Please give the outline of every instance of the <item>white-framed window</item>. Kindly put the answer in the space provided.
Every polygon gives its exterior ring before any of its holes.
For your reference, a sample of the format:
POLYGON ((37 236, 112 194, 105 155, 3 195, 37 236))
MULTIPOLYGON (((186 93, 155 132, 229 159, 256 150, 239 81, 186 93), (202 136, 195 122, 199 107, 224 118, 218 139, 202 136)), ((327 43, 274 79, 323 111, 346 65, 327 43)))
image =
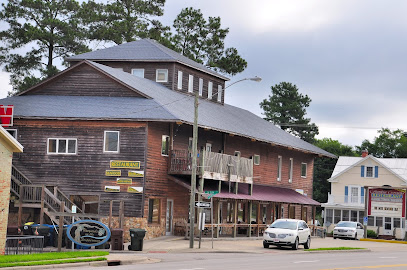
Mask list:
POLYGON ((168 82, 168 69, 157 69, 156 72, 156 82, 168 82))
POLYGON ((222 85, 218 85, 218 86, 217 101, 220 102, 222 101, 222 85))
POLYGON ((277 173, 277 181, 281 181, 282 169, 282 156, 278 156, 277 173))
POLYGON ((201 78, 199 78, 199 96, 202 96, 203 94, 203 79, 201 78))
POLYGON ((345 186, 345 198, 344 202, 346 203, 357 204, 363 204, 364 202, 364 188, 359 186, 345 186))
POLYGON ((188 142, 188 149, 191 150, 192 150, 193 146, 193 137, 189 137, 188 142))
POLYGON ((254 165, 260 165, 260 155, 254 155, 253 158, 254 165))
POLYGON ((161 155, 164 156, 168 156, 169 152, 169 148, 170 138, 168 135, 162 135, 162 142, 161 155))
POLYGON ((47 154, 56 154, 73 155, 77 154, 77 139, 75 138, 48 138, 47 143, 47 154))
POLYGON ((179 70, 178 73, 178 78, 177 89, 182 90, 183 74, 183 72, 179 70))
POLYGON ((119 153, 119 142, 120 132, 118 131, 104 131, 104 143, 103 152, 110 153, 119 153))
POLYGON ((142 69, 136 68, 138 69, 132 69, 131 71, 132 75, 134 75, 141 78, 144 78, 144 71, 146 70, 142 69))
POLYGON ((366 172, 365 173, 365 177, 369 178, 373 178, 374 176, 374 167, 372 166, 366 166, 365 168, 366 172))
POLYGON ((17 129, 5 129, 10 135, 16 139, 17 139, 17 129))
POLYGON ((359 193, 360 188, 358 187, 351 186, 350 189, 351 196, 350 201, 352 203, 359 203, 359 197, 360 191, 359 193))
POLYGON ((188 87, 188 92, 193 93, 193 82, 194 76, 190 74, 189 76, 188 87))
POLYGON ((210 80, 208 83, 208 99, 212 99, 213 89, 213 84, 210 80))
POLYGON ((293 158, 290 158, 289 161, 289 183, 292 183, 293 177, 293 158))
POLYGON ((206 143, 205 150, 208 152, 212 152, 212 144, 210 143, 206 143))
POLYGON ((302 178, 306 178, 307 176, 307 163, 301 163, 301 176, 302 178))

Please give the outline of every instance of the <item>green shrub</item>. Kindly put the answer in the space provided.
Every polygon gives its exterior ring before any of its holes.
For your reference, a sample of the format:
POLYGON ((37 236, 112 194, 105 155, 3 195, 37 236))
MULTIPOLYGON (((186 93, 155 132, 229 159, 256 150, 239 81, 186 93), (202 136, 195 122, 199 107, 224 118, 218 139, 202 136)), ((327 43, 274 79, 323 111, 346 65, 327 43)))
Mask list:
POLYGON ((373 230, 367 230, 367 237, 370 238, 376 238, 377 236, 376 232, 373 230))

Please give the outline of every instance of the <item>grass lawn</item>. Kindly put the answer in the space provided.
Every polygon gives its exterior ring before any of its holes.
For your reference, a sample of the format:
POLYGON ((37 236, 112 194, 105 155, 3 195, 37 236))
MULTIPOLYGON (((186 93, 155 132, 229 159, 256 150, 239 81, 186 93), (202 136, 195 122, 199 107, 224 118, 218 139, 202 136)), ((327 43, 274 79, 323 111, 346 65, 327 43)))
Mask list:
POLYGON ((304 249, 304 251, 319 251, 340 250, 363 250, 367 248, 348 247, 332 247, 330 248, 326 248, 310 249, 304 249))
POLYGON ((4 267, 23 266, 54 264, 71 263, 80 262, 99 261, 106 260, 105 256, 109 254, 109 252, 103 251, 75 251, 73 252, 59 252, 44 253, 34 254, 16 255, 12 255, 0 256, 0 268, 4 267))

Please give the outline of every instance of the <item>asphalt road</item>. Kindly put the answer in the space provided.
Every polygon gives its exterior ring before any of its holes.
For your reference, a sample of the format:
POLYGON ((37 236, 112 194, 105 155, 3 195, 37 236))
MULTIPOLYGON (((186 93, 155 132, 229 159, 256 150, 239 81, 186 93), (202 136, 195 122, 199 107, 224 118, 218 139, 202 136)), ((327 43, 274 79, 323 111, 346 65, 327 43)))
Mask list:
POLYGON ((246 253, 184 253, 148 254, 148 257, 153 258, 160 259, 161 262, 145 264, 124 265, 111 267, 84 267, 82 268, 97 270, 111 269, 119 270, 123 269, 170 270, 213 270, 236 269, 300 269, 307 270, 324 269, 324 270, 333 269, 407 269, 407 257, 405 251, 360 252, 306 253, 300 250, 296 253, 287 250, 287 253, 270 250, 262 254, 246 253))

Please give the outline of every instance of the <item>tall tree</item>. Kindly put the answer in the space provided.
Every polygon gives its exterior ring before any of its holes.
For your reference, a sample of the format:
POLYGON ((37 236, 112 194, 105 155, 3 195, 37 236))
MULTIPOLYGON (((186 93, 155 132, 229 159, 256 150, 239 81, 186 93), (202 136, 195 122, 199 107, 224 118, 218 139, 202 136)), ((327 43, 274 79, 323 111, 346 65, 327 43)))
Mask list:
POLYGON ((175 50, 195 61, 199 62, 217 71, 232 75, 242 72, 247 66, 247 62, 239 55, 236 48, 225 48, 224 40, 229 32, 229 28, 221 28, 221 17, 210 17, 206 21, 200 9, 195 9, 191 7, 182 10, 178 15, 174 21, 174 33, 171 40, 175 50))
POLYGON ((368 150, 369 154, 381 158, 407 158, 407 141, 406 132, 400 129, 392 131, 387 128, 383 128, 378 131, 379 136, 375 137, 371 143, 369 140, 364 140, 360 146, 356 146, 356 149, 360 152, 363 150, 368 150))
POLYGON ((140 38, 154 37, 158 39, 162 37, 161 32, 166 33, 169 31, 169 27, 165 27, 158 21, 151 17, 162 16, 165 0, 111 0, 106 3, 98 1, 87 1, 82 4, 82 9, 81 16, 84 22, 89 28, 89 38, 92 40, 111 41, 117 44, 121 44, 125 42, 130 42, 140 38))
POLYGON ((8 29, 0 32, 0 39, 1 43, 0 52, 0 63, 4 66, 4 70, 11 73, 11 77, 10 81, 13 88, 12 94, 25 90, 45 78, 52 76, 58 72, 55 62, 55 58, 61 60, 65 57, 70 55, 87 51, 88 49, 83 40, 83 31, 75 14, 79 8, 78 2, 74 0, 9 0, 7 4, 2 3, 2 9, 0 12, 0 20, 8 24, 8 29))
MULTIPOLYGON (((324 157, 317 157, 314 161, 313 191, 313 199, 319 202, 327 202, 327 195, 330 190, 331 184, 327 181, 331 176, 333 171, 336 164, 337 160, 335 159, 324 157)), ((351 146, 345 145, 336 140, 333 140, 329 138, 325 138, 320 140, 316 139, 314 145, 331 153, 337 156, 358 156, 357 152, 355 152, 351 146)))
POLYGON ((299 93, 297 86, 287 82, 282 82, 271 87, 271 94, 268 99, 264 99, 259 105, 263 109, 264 119, 273 123, 279 126, 284 130, 293 134, 308 142, 313 142, 315 136, 319 134, 318 128, 314 123, 310 123, 311 119, 305 117, 306 113, 306 109, 310 104, 312 100, 306 95, 299 93))

